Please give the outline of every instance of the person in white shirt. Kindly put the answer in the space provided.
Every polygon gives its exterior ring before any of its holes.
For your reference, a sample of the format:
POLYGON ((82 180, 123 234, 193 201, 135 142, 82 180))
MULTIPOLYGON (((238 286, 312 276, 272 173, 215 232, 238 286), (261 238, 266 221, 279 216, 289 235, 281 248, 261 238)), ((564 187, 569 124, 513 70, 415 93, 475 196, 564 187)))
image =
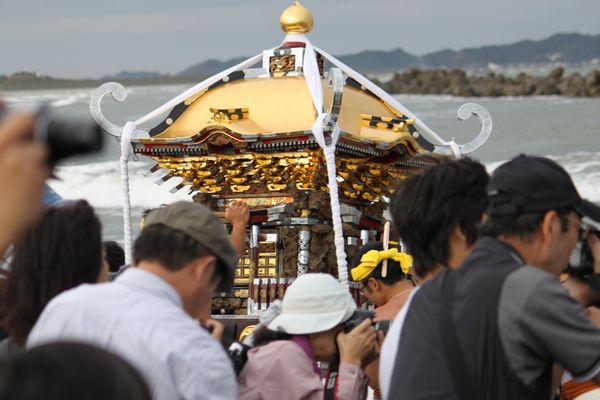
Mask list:
MULTIPOLYGON (((406 252, 413 257, 413 270, 422 285, 447 267, 457 268, 471 251, 479 237, 478 227, 488 202, 486 188, 489 178, 484 166, 478 162, 465 158, 458 161, 442 160, 440 164, 422 173, 403 181, 392 197, 390 209, 395 227, 405 247, 406 252)), ((383 399, 387 399, 394 390, 393 374, 396 357, 401 341, 403 324, 411 303, 419 288, 411 290, 410 295, 391 325, 385 339, 380 353, 379 374, 379 381, 383 399)))
POLYGON ((113 282, 99 285, 83 285, 59 295, 49 303, 35 325, 27 341, 28 348, 54 341, 77 341, 92 344, 121 356, 138 368, 148 382, 155 400, 192 399, 230 400, 238 398, 238 389, 232 365, 225 351, 194 318, 211 300, 215 290, 226 291, 231 287, 237 257, 224 226, 208 208, 194 203, 178 202, 163 208, 155 210, 147 217, 145 226, 134 246, 134 267, 127 270, 113 282))

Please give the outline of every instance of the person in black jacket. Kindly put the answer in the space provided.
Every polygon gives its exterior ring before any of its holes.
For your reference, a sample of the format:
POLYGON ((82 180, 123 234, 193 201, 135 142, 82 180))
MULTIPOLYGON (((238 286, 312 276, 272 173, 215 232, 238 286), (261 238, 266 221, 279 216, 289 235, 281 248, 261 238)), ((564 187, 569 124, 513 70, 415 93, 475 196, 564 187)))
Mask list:
MULTIPOLYGON (((549 399, 552 391, 552 365, 556 362, 577 378, 600 380, 600 331, 584 314, 581 306, 560 284, 558 277, 567 266, 570 255, 578 241, 585 240, 585 218, 600 222, 600 207, 581 198, 568 174, 556 163, 546 158, 521 155, 501 166, 492 175, 488 189, 490 203, 482 230, 483 236, 458 270, 446 269, 422 287, 414 297, 403 322, 389 399, 549 399)), ((595 255, 600 253, 600 241, 588 239, 595 255)), ((600 257, 596 257, 596 267, 600 272, 600 257)), ((600 300, 599 291, 589 301, 600 300)))

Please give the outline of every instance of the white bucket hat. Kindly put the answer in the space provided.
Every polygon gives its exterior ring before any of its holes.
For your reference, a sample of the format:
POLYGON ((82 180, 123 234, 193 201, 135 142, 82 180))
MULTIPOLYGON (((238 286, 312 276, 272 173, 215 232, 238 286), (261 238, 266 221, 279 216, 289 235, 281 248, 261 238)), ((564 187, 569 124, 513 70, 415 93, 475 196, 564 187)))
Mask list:
POLYGON ((348 291, 334 278, 330 274, 314 273, 302 275, 291 284, 284 295, 281 312, 268 326, 270 330, 284 332, 290 334, 308 334, 326 331, 350 318, 357 307, 355 302, 348 291))

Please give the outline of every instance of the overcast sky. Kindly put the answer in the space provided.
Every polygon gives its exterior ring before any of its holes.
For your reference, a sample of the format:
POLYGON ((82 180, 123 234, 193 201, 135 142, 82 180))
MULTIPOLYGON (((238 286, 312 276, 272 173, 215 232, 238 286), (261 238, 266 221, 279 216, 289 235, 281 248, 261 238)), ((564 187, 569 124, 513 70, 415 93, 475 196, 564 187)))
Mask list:
MULTIPOLYGON (((279 15, 293 1, 283 0, 0 0, 0 75, 22 70, 63 77, 97 77, 125 70, 141 70, 175 73, 193 64, 211 58, 224 60, 239 56, 250 56, 279 43, 283 37, 279 25, 279 15)), ((523 39, 542 39, 559 32, 600 33, 600 0, 504 0, 500 1, 446 0, 303 0, 303 4, 313 12, 315 27, 309 38, 318 46, 336 55, 353 53, 367 49, 403 49, 416 55, 446 48, 456 49, 492 44, 504 44, 523 39)))

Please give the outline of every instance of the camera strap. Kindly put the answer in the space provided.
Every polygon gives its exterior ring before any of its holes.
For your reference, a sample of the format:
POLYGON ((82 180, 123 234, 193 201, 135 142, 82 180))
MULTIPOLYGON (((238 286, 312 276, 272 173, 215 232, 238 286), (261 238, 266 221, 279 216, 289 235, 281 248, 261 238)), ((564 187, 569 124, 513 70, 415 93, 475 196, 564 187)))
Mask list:
POLYGON ((332 366, 328 371, 325 382, 325 397, 324 395, 325 400, 337 400, 338 375, 337 367, 332 366))
POLYGON ((442 305, 440 322, 442 346, 447 360, 449 372, 454 383, 455 389, 461 400, 477 400, 476 388, 470 375, 462 347, 458 339, 456 328, 453 319, 453 309, 455 284, 456 280, 456 273, 448 267, 447 274, 442 284, 442 294, 441 299, 442 305))

